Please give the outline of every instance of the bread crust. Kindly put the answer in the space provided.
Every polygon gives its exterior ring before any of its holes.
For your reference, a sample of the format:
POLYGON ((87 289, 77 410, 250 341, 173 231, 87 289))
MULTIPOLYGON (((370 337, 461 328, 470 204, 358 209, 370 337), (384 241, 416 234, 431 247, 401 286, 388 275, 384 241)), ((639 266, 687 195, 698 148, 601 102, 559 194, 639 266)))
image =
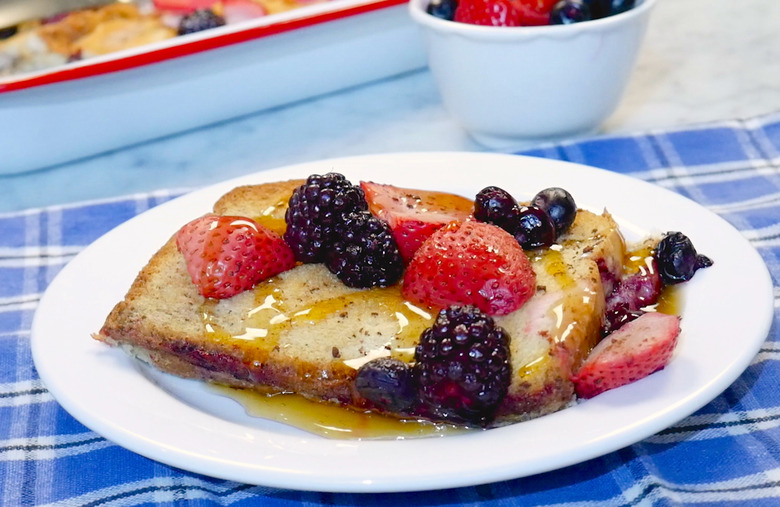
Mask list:
MULTIPOLYGON (((353 383, 358 367, 372 358, 388 354, 411 362, 413 349, 422 330, 433 322, 437 308, 410 308, 400 297, 400 287, 358 290, 346 287, 321 264, 300 265, 234 297, 220 301, 203 299, 189 279, 183 258, 171 237, 140 272, 123 300, 113 308, 95 339, 120 348, 159 369, 178 376, 266 392, 292 392, 313 399, 361 409, 373 407, 357 393, 353 383)), ((555 247, 528 253, 537 278, 537 291, 530 301, 517 311, 494 319, 511 334, 512 381, 493 425, 505 425, 557 411, 571 403, 575 392, 570 377, 599 339, 605 304, 605 280, 619 279, 626 245, 611 215, 579 211, 574 224, 555 247)), ((290 181, 238 187, 221 197, 214 206, 215 214, 250 216, 283 233, 284 213, 290 194, 303 180, 290 181)))

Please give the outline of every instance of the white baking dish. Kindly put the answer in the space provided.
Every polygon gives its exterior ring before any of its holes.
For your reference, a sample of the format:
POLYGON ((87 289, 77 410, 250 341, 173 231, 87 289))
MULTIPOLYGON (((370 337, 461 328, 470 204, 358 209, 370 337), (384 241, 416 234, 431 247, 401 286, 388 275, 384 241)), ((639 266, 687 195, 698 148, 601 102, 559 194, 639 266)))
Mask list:
POLYGON ((0 78, 0 171, 0 175, 34 170, 273 107, 423 67, 426 61, 420 37, 408 14, 404 0, 334 0, 165 41, 36 72, 0 78))

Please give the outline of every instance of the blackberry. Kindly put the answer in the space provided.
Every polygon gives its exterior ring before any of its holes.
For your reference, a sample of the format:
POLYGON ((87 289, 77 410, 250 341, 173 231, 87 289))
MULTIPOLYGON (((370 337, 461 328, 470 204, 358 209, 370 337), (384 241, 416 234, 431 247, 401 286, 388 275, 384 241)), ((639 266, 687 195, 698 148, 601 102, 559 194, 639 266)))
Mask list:
POLYGON ((361 188, 352 184, 340 173, 329 173, 325 175, 312 175, 292 193, 285 216, 287 227, 283 237, 295 254, 296 260, 306 263, 323 262, 335 238, 334 231, 335 226, 342 221, 345 215, 352 212, 368 210, 368 206, 361 188))
POLYGON ((378 407, 394 413, 404 413, 415 404, 417 397, 411 367, 401 360, 385 357, 369 361, 359 368, 355 381, 356 389, 361 396, 369 400, 378 407))
POLYGON ((346 286, 358 288, 366 288, 376 286, 384 287, 397 283, 403 272, 403 261, 396 242, 388 225, 367 211, 357 211, 347 215, 334 227, 335 239, 327 254, 325 264, 346 286))
POLYGON ((413 368, 421 404, 420 412, 429 418, 464 424, 487 426, 493 420, 496 410, 507 392, 511 378, 509 335, 503 328, 496 326, 492 318, 471 306, 452 306, 440 312, 433 326, 424 331, 415 352, 415 364, 413 368))
POLYGON ((225 19, 221 16, 217 15, 213 10, 207 8, 196 10, 182 17, 177 30, 178 35, 183 35, 197 32, 225 25, 225 19))

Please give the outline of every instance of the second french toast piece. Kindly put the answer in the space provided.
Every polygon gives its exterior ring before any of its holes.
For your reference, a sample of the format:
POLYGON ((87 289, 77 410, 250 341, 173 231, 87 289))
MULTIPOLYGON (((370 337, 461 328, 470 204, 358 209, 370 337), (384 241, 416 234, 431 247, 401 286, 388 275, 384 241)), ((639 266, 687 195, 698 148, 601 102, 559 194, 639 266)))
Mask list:
MULTIPOLYGON (((294 392, 312 399, 334 402, 354 408, 370 408, 370 403, 358 395, 353 383, 358 367, 375 357, 389 356, 411 362, 420 333, 432 324, 439 309, 412 305, 401 297, 399 286, 379 289, 349 289, 321 264, 304 264, 257 285, 254 289, 225 300, 207 300, 200 295, 187 274, 185 263, 172 238, 141 271, 124 300, 112 310, 96 339, 119 346, 132 355, 160 369, 179 376, 267 392, 294 392)), ((608 213, 600 215, 581 210, 569 231, 552 248, 528 252, 539 284, 535 295, 520 310, 494 319, 511 334, 512 382, 493 425, 501 425, 543 415, 563 408, 573 400, 574 392, 570 377, 598 340, 604 309, 605 289, 601 280, 619 279, 625 247, 617 226, 608 213)), ((214 207, 216 214, 249 216, 279 233, 284 229, 284 213, 289 195, 302 181, 293 181, 240 187, 223 196, 214 207)))

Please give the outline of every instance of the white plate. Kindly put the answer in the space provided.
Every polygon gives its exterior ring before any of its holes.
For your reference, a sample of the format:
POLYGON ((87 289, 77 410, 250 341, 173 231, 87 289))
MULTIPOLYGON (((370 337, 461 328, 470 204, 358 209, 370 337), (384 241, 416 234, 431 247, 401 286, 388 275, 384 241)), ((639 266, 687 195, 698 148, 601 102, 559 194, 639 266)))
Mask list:
POLYGON ((472 485, 536 474, 597 457, 644 439, 697 410, 728 387, 745 370, 767 335, 773 314, 771 278, 760 256, 733 227, 695 203, 673 193, 629 177, 569 163, 507 155, 468 153, 424 153, 383 155, 327 160, 267 171, 203 189, 145 212, 100 238, 61 271, 42 298, 32 327, 32 350, 39 375, 60 404, 87 427, 134 452, 185 470, 241 482, 295 489, 341 492, 409 491, 472 485), (582 208, 611 211, 629 238, 660 231, 681 230, 690 236, 699 251, 714 257, 715 265, 699 273, 685 288, 682 334, 676 356, 667 368, 645 379, 543 418, 503 428, 437 438, 396 441, 348 441, 324 439, 283 425, 244 415, 237 403, 214 393, 196 382, 182 380, 141 368, 119 351, 91 339, 114 304, 121 300, 136 274, 156 249, 186 221, 209 210, 215 199, 236 185, 303 177, 330 171, 341 171, 354 182, 364 179, 410 187, 448 190, 470 197, 486 185, 500 185, 520 198, 528 198, 541 188, 554 185, 568 188, 582 208))

